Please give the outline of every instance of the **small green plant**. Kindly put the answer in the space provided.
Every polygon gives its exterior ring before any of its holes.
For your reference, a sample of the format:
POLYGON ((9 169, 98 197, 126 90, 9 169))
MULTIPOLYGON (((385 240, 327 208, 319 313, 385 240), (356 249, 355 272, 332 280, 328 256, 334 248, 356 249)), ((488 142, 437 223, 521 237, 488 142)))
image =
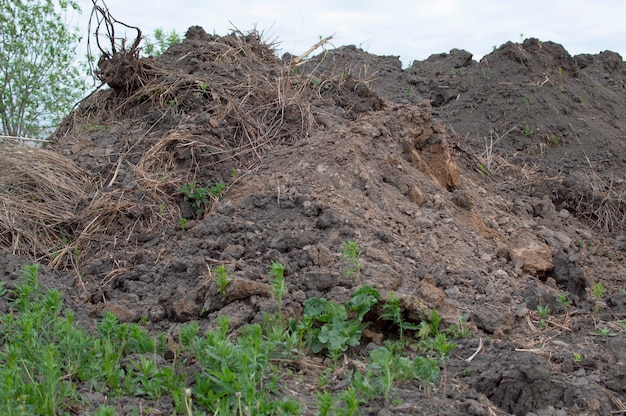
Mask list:
POLYGON ((313 353, 318 353, 325 349, 328 350, 329 356, 335 360, 351 346, 355 346, 359 344, 362 332, 367 325, 362 319, 376 303, 381 295, 368 285, 358 288, 351 299, 344 305, 333 302, 323 298, 310 298, 303 302, 304 309, 303 320, 311 320, 310 329, 307 333, 309 347, 313 353), (350 319, 346 308, 355 313, 355 319, 350 319))
POLYGON ((604 298, 606 292, 604 287, 602 283, 598 282, 593 285, 593 290, 592 288, 593 294, 597 299, 601 299, 604 298))
POLYGON ((383 397, 388 404, 393 390, 393 383, 397 380, 404 381, 412 379, 418 380, 428 386, 432 384, 438 379, 440 371, 436 361, 422 356, 417 356, 413 359, 401 355, 401 349, 399 345, 391 343, 386 343, 386 345, 370 351, 370 361, 367 365, 367 372, 362 376, 358 378, 357 386, 365 386, 364 390, 369 390, 370 395, 383 397))
POLYGON ((88 123, 87 126, 87 131, 90 132, 97 132, 106 131, 107 129, 108 128, 104 125, 103 125, 88 123))
POLYGON ((558 136, 552 136, 551 141, 553 145, 557 145, 560 144, 561 140, 558 136))
POLYGON ((559 85, 558 89, 560 92, 564 92, 565 90, 565 89, 563 85, 559 85))
POLYGON ((326 416, 333 415, 335 410, 333 406, 333 397, 330 391, 324 389, 316 393, 316 402, 318 409, 317 414, 321 416, 326 416))
POLYGON ((269 272, 272 277, 270 284, 272 288, 272 293, 278 304, 279 314, 282 308, 282 300, 286 290, 284 275, 284 266, 279 262, 273 261, 270 267, 270 272, 269 272))
POLYGON ((467 315, 463 315, 459 317, 459 318, 456 324, 452 325, 449 329, 446 330, 446 334, 447 334, 454 338, 461 339, 469 337, 471 334, 471 332, 467 326, 467 321, 468 317, 467 315))
POLYGON ((228 273, 225 265, 219 265, 213 270, 216 276, 217 292, 221 297, 222 301, 226 301, 227 294, 226 289, 229 283, 228 277, 228 273))
POLYGON ((584 357, 583 354, 577 352, 573 352, 573 357, 575 362, 579 363, 583 361, 584 357))
POLYGON ((359 249, 357 243, 354 241, 344 241, 343 243, 342 258, 348 263, 348 267, 345 272, 347 276, 354 279, 357 285, 360 285, 361 281, 361 273, 362 265, 360 261, 360 257, 363 251, 359 249))
POLYGON ((209 188, 209 193, 218 200, 222 198, 223 194, 223 191, 226 186, 226 184, 222 182, 220 182, 209 188))
POLYGON ((563 309, 566 310, 571 306, 571 302, 568 300, 566 295, 564 294, 557 294, 556 297, 557 300, 563 309))
POLYGON ((557 69, 557 73, 560 78, 563 74, 563 70, 562 67, 558 67, 557 69))
POLYGON ((382 305, 383 313, 380 317, 382 319, 392 321, 398 328, 401 341, 404 341, 404 332, 407 330, 415 330, 420 329, 418 325, 413 323, 407 322, 404 318, 400 304, 400 298, 396 296, 392 290, 389 294, 387 302, 382 305))
POLYGON ((546 305, 547 306, 538 305, 537 308, 538 314, 540 318, 540 324, 542 328, 546 328, 547 327, 546 320, 550 313, 550 307, 546 305))
POLYGON ((182 217, 179 220, 179 224, 181 231, 181 232, 183 235, 186 229, 186 225, 188 220, 186 218, 182 217))
POLYGON ((209 202, 208 196, 209 194, 209 190, 205 188, 198 186, 196 182, 189 182, 178 188, 178 192, 182 193, 185 201, 189 202, 192 207, 195 211, 197 216, 201 216, 204 211, 204 205, 209 202))
POLYGON ((610 328, 606 327, 601 327, 596 329, 596 331, 591 333, 591 335, 594 335, 604 337, 612 337, 616 335, 616 334, 611 332, 610 328))
POLYGON ((522 134, 527 137, 529 137, 533 135, 535 133, 529 125, 525 124, 523 127, 522 134))

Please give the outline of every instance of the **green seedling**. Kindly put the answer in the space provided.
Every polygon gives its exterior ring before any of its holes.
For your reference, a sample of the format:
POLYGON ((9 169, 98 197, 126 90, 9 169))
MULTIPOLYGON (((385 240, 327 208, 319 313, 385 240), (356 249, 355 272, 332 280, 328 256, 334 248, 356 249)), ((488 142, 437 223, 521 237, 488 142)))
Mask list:
POLYGON ((459 317, 459 318, 456 324, 452 325, 449 329, 446 330, 446 334, 454 338, 461 339, 469 337, 472 334, 467 326, 468 315, 463 315, 459 317))
POLYGON ((606 327, 600 327, 602 328, 598 328, 595 332, 592 332, 591 335, 594 335, 604 337, 611 337, 616 336, 616 334, 611 332, 610 328, 606 327))
POLYGON ((222 301, 226 301, 227 294, 226 289, 229 283, 227 270, 225 265, 218 265, 214 270, 216 277, 217 289, 217 293, 220 294, 222 301))
POLYGON ((325 349, 328 351, 330 357, 336 359, 351 346, 355 346, 359 344, 362 332, 367 325, 362 319, 378 300, 381 295, 369 286, 363 286, 356 291, 351 299, 344 305, 333 302, 323 298, 310 298, 303 302, 304 309, 303 318, 312 322, 311 327, 307 334, 309 347, 313 353, 318 353, 325 349), (355 319, 350 319, 346 307, 351 311, 356 313, 355 319))
POLYGON ((418 325, 405 321, 400 304, 400 298, 396 296, 394 292, 390 291, 388 301, 382 306, 383 310, 383 314, 379 317, 382 319, 392 321, 398 328, 401 341, 404 341, 404 332, 407 330, 415 330, 420 329, 418 325))
POLYGON ((89 123, 87 125, 87 130, 90 132, 100 132, 105 131, 107 130, 107 126, 89 123))
POLYGON ((349 278, 353 278, 358 286, 361 282, 361 271, 362 265, 360 261, 360 257, 363 251, 359 249, 357 243, 354 241, 345 241, 341 244, 343 244, 342 256, 347 263, 348 263, 348 267, 345 273, 349 278))
POLYGON ((209 193, 218 200, 222 198, 223 194, 223 190, 225 189, 226 185, 225 183, 221 182, 220 182, 209 188, 209 193))
POLYGON ((566 310, 571 306, 571 302, 568 300, 566 295, 564 294, 559 294, 555 296, 557 300, 563 309, 566 310))
POLYGON ((579 363, 583 361, 584 357, 583 354, 577 352, 573 352, 573 357, 575 362, 579 363))
POLYGON ((322 390, 316 393, 316 402, 318 409, 317 414, 321 416, 328 416, 334 414, 333 399, 332 394, 327 390, 322 390))
POLYGON ((380 293, 375 289, 368 285, 362 285, 354 293, 351 299, 346 302, 346 307, 352 312, 356 313, 355 320, 362 321, 367 313, 377 304, 380 299, 380 293))
POLYGON ((526 125, 523 126, 522 134, 527 137, 533 136, 534 132, 530 126, 526 124, 526 125))
POLYGON ((547 328, 546 319, 550 314, 550 310, 549 306, 545 306, 539 305, 537 307, 538 314, 540 318, 540 324, 542 328, 547 328))
POLYGON ((204 205, 209 202, 208 195, 211 193, 208 189, 198 186, 196 182, 189 182, 180 187, 177 191, 182 193, 185 201, 189 202, 192 207, 195 211, 197 216, 201 216, 204 211, 204 205))
POLYGON ((179 224, 182 236, 184 233, 186 229, 186 225, 188 220, 186 218, 182 217, 179 220, 179 224))
POLYGON ((286 290, 285 282, 284 277, 284 266, 279 262, 273 261, 270 267, 270 272, 269 272, 272 277, 270 284, 272 288, 272 293, 278 304, 279 314, 282 308, 282 300, 286 290))
POLYGON ((597 299, 601 299, 604 298, 606 292, 604 287, 602 283, 598 282, 593 285, 593 294, 597 299))

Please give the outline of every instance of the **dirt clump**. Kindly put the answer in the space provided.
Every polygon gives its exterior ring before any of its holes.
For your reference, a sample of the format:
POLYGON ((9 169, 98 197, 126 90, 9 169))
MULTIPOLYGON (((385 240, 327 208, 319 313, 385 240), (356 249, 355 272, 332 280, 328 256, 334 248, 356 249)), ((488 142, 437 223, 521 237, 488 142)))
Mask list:
MULTIPOLYGON (((229 314, 234 329, 277 311, 267 271, 273 260, 284 264, 287 288, 281 312, 286 316, 300 317, 305 300, 316 296, 344 303, 357 285, 341 255, 343 242, 354 240, 363 251, 359 281, 380 291, 383 297, 399 296, 406 318, 416 323, 429 319, 428 310, 436 309, 447 329, 466 316, 471 335, 458 340, 443 377, 431 392, 414 385, 402 386, 400 407, 377 399, 366 414, 553 415, 614 414, 625 409, 624 361, 626 265, 624 229, 626 161, 623 116, 626 106, 626 68, 620 56, 611 52, 571 57, 561 45, 529 38, 520 44, 507 42, 476 63, 469 52, 454 49, 403 68, 396 57, 374 56, 351 45, 333 49, 296 64, 289 55, 280 59, 257 32, 209 35, 200 27, 190 27, 184 40, 158 57, 139 58, 130 82, 106 75, 110 87, 88 97, 60 126, 47 149, 38 151, 42 165, 64 167, 63 172, 29 180, 30 195, 44 195, 30 207, 59 206, 58 218, 5 202, 10 217, 0 218, 2 251, 12 253, 1 260, 3 281, 14 281, 20 266, 36 260, 45 263, 43 283, 63 290, 79 321, 86 322, 108 310, 127 322, 145 317, 149 330, 163 331, 194 319, 205 329, 214 327, 219 314, 229 314), (218 290, 214 269, 226 265, 232 278, 226 292, 218 290), (180 189, 190 183, 211 191, 198 202, 180 189), (50 192, 64 177, 76 179, 67 191, 50 192), (606 297, 593 296, 592 287, 602 283, 606 297), (538 306, 551 310, 549 318, 539 318, 538 306), (609 328, 614 337, 597 336, 600 328, 609 328)), ((394 336, 389 328, 374 325, 370 338, 379 342, 394 336)), ((299 392, 307 414, 314 414, 315 392, 299 392)), ((2 198, 11 198, 11 187, 2 183, 2 198)), ((354 350, 345 359, 355 361, 359 351, 354 350)))

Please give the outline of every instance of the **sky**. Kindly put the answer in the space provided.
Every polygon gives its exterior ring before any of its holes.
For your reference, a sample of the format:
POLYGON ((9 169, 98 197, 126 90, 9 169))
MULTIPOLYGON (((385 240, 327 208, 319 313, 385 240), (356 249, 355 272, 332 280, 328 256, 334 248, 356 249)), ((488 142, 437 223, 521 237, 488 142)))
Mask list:
MULTIPOLYGON (((255 28, 264 34, 267 40, 278 41, 279 55, 286 51, 299 56, 323 37, 334 35, 332 42, 334 46, 355 45, 372 54, 399 56, 405 68, 414 60, 422 60, 433 54, 448 52, 454 48, 467 50, 478 60, 507 41, 518 42, 531 37, 559 43, 572 55, 610 50, 626 58, 626 0, 542 0, 509 1, 501 0, 388 0, 384 1, 300 0, 249 1, 239 0, 215 1, 187 0, 105 0, 111 14, 117 20, 140 28, 144 35, 152 35, 157 27, 183 35, 190 26, 201 25, 206 32, 224 36, 235 27, 244 32, 255 28)), ((92 7, 92 0, 77 0, 84 13, 76 18, 84 38, 87 33, 87 24, 92 7)), ((129 31, 126 36, 134 37, 134 33, 129 31)))

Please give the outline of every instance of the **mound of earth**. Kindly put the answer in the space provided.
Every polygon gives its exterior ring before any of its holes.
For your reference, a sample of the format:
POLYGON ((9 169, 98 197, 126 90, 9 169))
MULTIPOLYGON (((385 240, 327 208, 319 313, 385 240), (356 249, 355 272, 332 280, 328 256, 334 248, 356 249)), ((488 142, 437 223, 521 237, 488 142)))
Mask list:
MULTIPOLYGON (((626 145, 623 114, 626 110, 626 67, 621 57, 612 52, 571 57, 560 45, 529 38, 521 44, 506 43, 476 63, 469 52, 454 49, 402 68, 398 57, 372 55, 350 45, 330 50, 303 61, 287 54, 280 59, 256 32, 211 36, 199 27, 191 27, 184 40, 159 57, 105 56, 100 62, 100 78, 110 86, 89 96, 60 126, 46 150, 30 149, 49 158, 22 158, 23 148, 4 145, 2 157, 30 166, 56 166, 47 177, 3 162, 0 242, 4 253, 0 278, 12 287, 22 265, 37 261, 49 265, 42 269, 42 285, 63 289, 65 301, 85 326, 108 310, 125 323, 146 318, 149 330, 174 332, 183 323, 196 320, 205 329, 213 328, 218 316, 228 314, 235 329, 278 309, 269 289, 268 267, 275 260, 285 265, 287 288, 281 313, 300 317, 305 300, 314 296, 345 303, 357 285, 341 255, 344 241, 355 241, 362 250, 360 283, 372 285, 386 298, 399 295, 406 318, 414 323, 429 319, 425 311, 436 309, 447 328, 466 318, 471 335, 459 340, 438 387, 431 392, 413 386, 403 387, 401 407, 376 401, 367 414, 484 415, 611 415, 626 410, 626 252, 625 213, 626 145), (212 269, 225 264, 231 277, 225 297, 219 291, 212 269), (198 200, 180 190, 190 185, 213 191, 198 200), (541 319, 537 308, 549 307, 550 317, 541 319), (601 297, 592 288, 600 283, 607 294, 601 297)), ((373 344, 394 336, 391 327, 372 327, 373 344)), ((314 403, 316 390, 293 387, 301 403, 314 403)), ((316 374, 308 373, 304 385, 316 385, 316 374)), ((360 351, 349 351, 345 360, 353 359, 360 351)))

